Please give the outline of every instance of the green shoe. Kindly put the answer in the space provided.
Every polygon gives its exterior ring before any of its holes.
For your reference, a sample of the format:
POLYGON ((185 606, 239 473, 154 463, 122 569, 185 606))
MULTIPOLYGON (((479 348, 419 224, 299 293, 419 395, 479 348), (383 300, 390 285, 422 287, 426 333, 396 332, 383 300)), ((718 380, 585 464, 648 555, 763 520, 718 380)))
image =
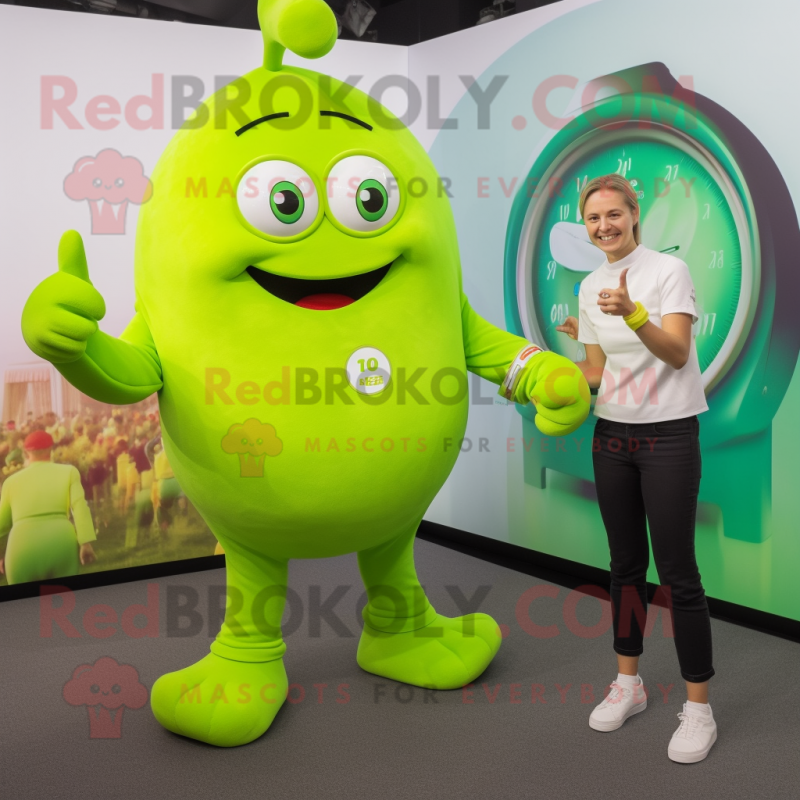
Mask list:
POLYGON ((455 618, 448 618, 437 614, 433 622, 423 628, 404 633, 385 633, 364 625, 357 653, 357 663, 365 671, 407 684, 434 689, 455 689, 471 682, 484 671, 500 647, 502 639, 498 624, 489 616, 480 612, 455 618))
POLYGON ((233 661, 211 653, 198 662, 184 669, 165 674, 156 681, 151 692, 151 707, 156 718, 163 727, 175 733, 221 747, 231 747, 246 744, 258 738, 267 730, 287 696, 288 680, 282 659, 258 663, 233 661))

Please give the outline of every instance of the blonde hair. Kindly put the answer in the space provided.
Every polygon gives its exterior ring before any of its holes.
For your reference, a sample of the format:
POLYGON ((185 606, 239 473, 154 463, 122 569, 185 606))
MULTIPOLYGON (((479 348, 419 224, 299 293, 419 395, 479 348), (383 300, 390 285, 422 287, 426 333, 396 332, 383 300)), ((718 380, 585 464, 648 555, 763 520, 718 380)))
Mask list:
MULTIPOLYGON (((597 191, 605 189, 620 192, 623 196, 627 205, 632 212, 640 212, 637 194, 633 187, 627 179, 618 174, 608 174, 589 181, 582 190, 579 200, 579 212, 583 218, 585 205, 589 197, 597 191)), ((637 245, 641 243, 641 231, 640 220, 633 225, 633 237, 637 245)))

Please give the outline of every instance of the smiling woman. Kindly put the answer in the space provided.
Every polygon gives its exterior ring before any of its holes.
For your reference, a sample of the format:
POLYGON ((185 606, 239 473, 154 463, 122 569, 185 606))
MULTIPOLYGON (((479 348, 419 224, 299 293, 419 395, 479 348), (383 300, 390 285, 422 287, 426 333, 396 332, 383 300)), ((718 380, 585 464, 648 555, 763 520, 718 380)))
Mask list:
POLYGON ((678 657, 688 696, 683 722, 669 744, 668 756, 676 762, 695 762, 704 759, 716 739, 716 726, 708 702, 708 681, 714 674, 709 613, 694 554, 695 519, 701 474, 698 414, 708 410, 691 325, 697 320, 694 289, 687 264, 671 255, 652 251, 641 245, 640 212, 636 191, 626 178, 614 173, 589 181, 580 196, 579 207, 590 242, 606 255, 605 261, 581 282, 579 291, 580 323, 572 317, 557 329, 584 343, 587 359, 577 365, 595 380, 598 369, 603 375, 597 402, 593 462, 598 501, 611 550, 611 596, 614 609, 614 644, 619 672, 609 697, 593 710, 588 723, 595 730, 610 732, 647 707, 637 667, 643 644, 641 609, 647 607, 646 578, 649 558, 648 528, 661 583, 670 588, 678 657), (654 445, 648 449, 621 445, 650 437, 654 445))
POLYGON ((579 200, 579 209, 591 241, 606 253, 609 262, 615 262, 627 256, 641 243, 640 214, 637 196, 631 184, 616 174, 599 178, 587 185, 579 200))

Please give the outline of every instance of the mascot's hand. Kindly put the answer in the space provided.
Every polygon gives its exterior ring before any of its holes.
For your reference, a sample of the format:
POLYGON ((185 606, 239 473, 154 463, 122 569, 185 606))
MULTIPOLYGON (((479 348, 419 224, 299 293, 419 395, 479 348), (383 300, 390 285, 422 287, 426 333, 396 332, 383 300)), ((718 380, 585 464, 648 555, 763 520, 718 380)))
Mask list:
POLYGON ((518 402, 524 402, 529 398, 538 411, 535 420, 538 429, 544 434, 550 436, 560 436, 569 434, 578 428, 587 418, 590 408, 590 391, 589 386, 580 368, 572 361, 554 352, 544 352, 531 358, 522 376, 515 394, 518 402))
POLYGON ((23 336, 30 349, 37 355, 54 364, 73 362, 79 359, 85 352, 87 341, 98 329, 97 321, 103 318, 106 309, 103 298, 90 282, 83 243, 80 235, 75 231, 68 231, 61 238, 58 255, 59 268, 57 273, 47 278, 36 287, 26 302, 22 315, 22 330, 23 336))

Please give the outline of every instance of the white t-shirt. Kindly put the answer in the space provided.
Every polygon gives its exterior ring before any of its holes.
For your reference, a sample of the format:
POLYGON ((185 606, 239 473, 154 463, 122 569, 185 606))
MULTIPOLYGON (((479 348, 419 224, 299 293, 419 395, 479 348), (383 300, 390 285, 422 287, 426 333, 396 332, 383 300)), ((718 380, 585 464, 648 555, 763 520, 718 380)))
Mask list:
POLYGON ((692 416, 708 410, 693 333, 688 362, 680 369, 675 369, 653 355, 620 316, 605 315, 597 303, 600 290, 619 287, 619 277, 623 269, 629 268, 626 278, 629 295, 634 302, 640 301, 649 313, 649 320, 660 328, 663 315, 677 312, 691 314, 693 326, 697 319, 694 287, 687 265, 678 258, 651 250, 640 244, 631 254, 612 264, 606 261, 582 281, 579 294, 579 342, 600 345, 607 358, 595 408, 595 416, 614 421, 632 423, 658 422, 692 416))

